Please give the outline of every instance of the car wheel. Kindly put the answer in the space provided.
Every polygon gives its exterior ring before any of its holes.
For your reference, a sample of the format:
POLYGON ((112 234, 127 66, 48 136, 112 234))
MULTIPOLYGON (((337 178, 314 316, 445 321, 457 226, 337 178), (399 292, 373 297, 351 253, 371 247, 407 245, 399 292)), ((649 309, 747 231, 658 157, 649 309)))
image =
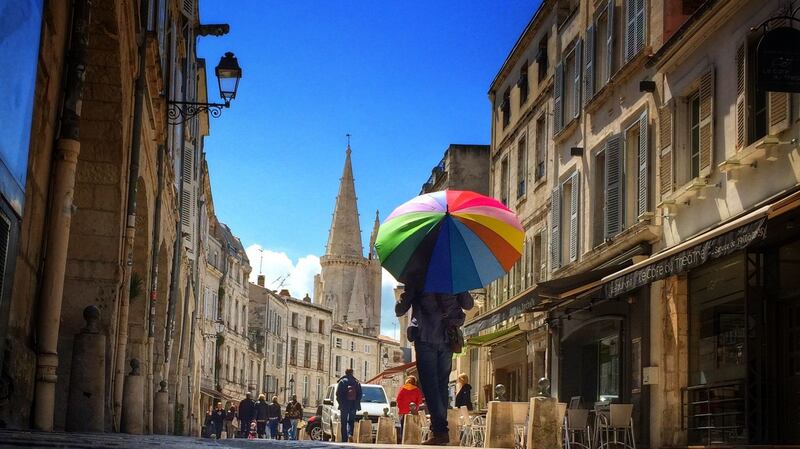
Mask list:
POLYGON ((318 441, 323 441, 324 433, 322 429, 321 425, 317 424, 317 425, 312 426, 308 431, 311 440, 318 441))

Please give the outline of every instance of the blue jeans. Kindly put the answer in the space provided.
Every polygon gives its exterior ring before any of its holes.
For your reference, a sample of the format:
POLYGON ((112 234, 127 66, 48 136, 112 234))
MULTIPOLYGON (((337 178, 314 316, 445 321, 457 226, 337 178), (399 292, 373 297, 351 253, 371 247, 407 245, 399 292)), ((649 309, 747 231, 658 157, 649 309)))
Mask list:
POLYGON ((449 378, 452 367, 452 351, 443 343, 438 344, 416 341, 415 347, 420 386, 425 397, 425 401, 431 421, 431 431, 435 434, 448 434, 447 412, 449 401, 449 390, 448 386, 449 378))
POLYGON ((272 418, 267 421, 269 428, 270 432, 270 436, 269 438, 273 439, 277 439, 278 437, 278 428, 279 420, 276 418, 272 418))
POLYGON ((353 435, 355 419, 358 411, 354 408, 349 409, 345 409, 341 410, 341 432, 342 442, 347 442, 349 437, 353 435))
POLYGON ((291 419, 291 421, 290 438, 293 440, 297 440, 298 438, 298 425, 299 419, 291 419))

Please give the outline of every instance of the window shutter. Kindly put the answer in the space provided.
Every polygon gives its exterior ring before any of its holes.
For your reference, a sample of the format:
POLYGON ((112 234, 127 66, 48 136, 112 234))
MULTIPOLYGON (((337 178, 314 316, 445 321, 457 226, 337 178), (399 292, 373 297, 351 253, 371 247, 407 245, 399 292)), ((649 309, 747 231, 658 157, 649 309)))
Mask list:
POLYGON ((644 48, 647 36, 647 16, 645 12, 646 6, 646 0, 633 0, 635 3, 636 14, 634 23, 635 31, 635 46, 634 51, 631 57, 633 57, 637 54, 644 48))
POLYGON ((673 188, 673 164, 672 153, 673 131, 673 104, 671 100, 668 104, 662 107, 659 112, 659 128, 660 170, 659 174, 660 182, 660 194, 662 197, 672 192, 673 188))
POLYGON ((587 30, 585 52, 585 75, 584 82, 585 80, 584 93, 584 104, 588 103, 594 94, 594 85, 595 81, 593 60, 595 49, 595 26, 590 26, 587 30))
POLYGON ((625 38, 624 57, 626 62, 630 60, 635 55, 636 35, 636 6, 635 4, 636 0, 625 0, 625 38))
POLYGON ((546 279, 547 267, 547 232, 541 232, 540 237, 540 267, 536 267, 539 271, 538 281, 543 283, 546 279))
POLYGON ((740 150, 746 146, 747 137, 746 134, 746 88, 746 73, 745 69, 746 57, 746 44, 742 43, 737 50, 736 57, 737 83, 736 114, 736 149, 740 150))
POLYGON ((607 41, 607 54, 606 56, 607 60, 606 65, 607 72, 605 78, 606 82, 610 81, 615 68, 614 66, 615 24, 614 20, 615 6, 615 0, 608 0, 607 14, 608 16, 608 26, 606 39, 607 41))
POLYGON ((637 215, 641 216, 649 211, 649 131, 649 124, 648 111, 646 108, 639 120, 639 137, 638 160, 639 169, 638 170, 638 176, 637 215))
POLYGON ((580 38, 575 45, 575 67, 574 90, 575 95, 574 98, 574 118, 578 118, 580 116, 582 103, 581 98, 581 90, 583 68, 582 57, 582 51, 583 43, 580 38))
POLYGON ((560 217, 560 208, 561 204, 560 185, 556 183, 551 196, 551 227, 550 250, 551 268, 554 270, 560 267, 561 255, 560 246, 561 242, 560 217))
POLYGON ((181 177, 182 183, 182 189, 180 201, 180 211, 181 227, 184 238, 184 244, 188 249, 187 254, 191 258, 193 255, 195 232, 195 221, 196 207, 195 203, 196 196, 194 178, 194 147, 191 142, 185 141, 183 144, 183 164, 181 177))
POLYGON ((790 93, 784 92, 768 92, 768 109, 769 131, 769 135, 776 135, 789 128, 790 122, 790 101, 791 97, 790 93))
POLYGON ((621 140, 621 136, 618 134, 612 136, 607 140, 605 148, 605 177, 606 181, 605 206, 604 210, 605 236, 606 239, 612 238, 622 230, 623 208, 623 181, 624 179, 621 140))
POLYGON ((562 101, 563 97, 564 84, 563 75, 564 77, 563 67, 563 63, 557 64, 555 69, 554 92, 554 134, 557 134, 563 127, 564 122, 563 111, 563 105, 562 101))
POLYGON ((570 261, 574 261, 577 260, 578 252, 579 222, 578 218, 580 206, 579 202, 580 194, 580 175, 578 171, 575 171, 571 177, 571 186, 572 184, 570 203, 570 228, 569 243, 570 261))
POLYGON ((181 0, 181 10, 184 16, 185 16, 190 19, 194 19, 194 0, 181 0))
POLYGON ((700 78, 699 99, 700 103, 699 142, 699 166, 701 175, 708 175, 711 170, 713 155, 713 114, 714 92, 714 68, 710 67, 700 78))

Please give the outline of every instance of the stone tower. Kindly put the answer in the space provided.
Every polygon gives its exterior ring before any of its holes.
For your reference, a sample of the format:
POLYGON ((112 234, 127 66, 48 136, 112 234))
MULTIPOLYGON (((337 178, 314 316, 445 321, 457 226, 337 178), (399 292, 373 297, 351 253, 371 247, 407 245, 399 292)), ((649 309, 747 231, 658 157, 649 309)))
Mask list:
POLYGON ((351 159, 351 149, 348 145, 330 230, 325 255, 321 257, 321 273, 315 277, 314 302, 333 309, 336 324, 368 336, 378 336, 380 329, 381 273, 381 268, 374 247, 379 221, 377 213, 368 251, 368 256, 364 258, 351 159))

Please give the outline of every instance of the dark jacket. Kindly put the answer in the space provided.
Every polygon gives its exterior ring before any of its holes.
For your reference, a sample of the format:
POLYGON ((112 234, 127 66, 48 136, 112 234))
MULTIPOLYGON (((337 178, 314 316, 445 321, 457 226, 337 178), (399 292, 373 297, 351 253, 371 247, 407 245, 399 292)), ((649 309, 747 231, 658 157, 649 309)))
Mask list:
POLYGON ((218 429, 221 429, 226 415, 226 411, 224 410, 214 410, 212 413, 211 417, 211 421, 214 426, 218 429))
POLYGON ((256 420, 260 421, 264 421, 268 419, 268 412, 269 404, 265 401, 260 400, 255 403, 256 416, 256 420))
POLYGON ((345 375, 339 379, 336 391, 336 396, 339 410, 361 410, 361 402, 363 395, 361 385, 355 377, 351 375, 349 376, 345 375), (347 400, 347 386, 353 386, 356 391, 356 401, 351 401, 347 400))
POLYGON ((268 419, 277 419, 281 417, 282 415, 281 408, 280 404, 276 403, 270 403, 268 406, 267 411, 267 415, 268 419))
POLYGON ((466 406, 469 411, 473 410, 471 399, 471 384, 464 384, 457 394, 455 398, 455 404, 456 408, 463 406, 466 406))
POLYGON ((287 404, 286 411, 286 415, 291 419, 302 419, 303 415, 303 406, 297 401, 291 401, 287 404))
POLYGON ((236 418, 237 414, 235 410, 233 409, 229 409, 226 413, 224 419, 226 421, 233 421, 234 418, 236 418))
POLYGON ((238 414, 240 421, 247 424, 249 426, 250 422, 256 419, 256 409, 255 407, 256 403, 252 399, 246 398, 239 402, 239 410, 238 414))
POLYGON ((407 332, 408 339, 413 342, 420 341, 435 344, 447 344, 447 328, 452 327, 459 327, 463 325, 466 317, 464 310, 470 310, 475 305, 472 295, 468 292, 456 294, 440 294, 424 293, 420 291, 415 291, 406 287, 395 307, 396 316, 400 317, 406 314, 412 308, 412 316, 407 332))

